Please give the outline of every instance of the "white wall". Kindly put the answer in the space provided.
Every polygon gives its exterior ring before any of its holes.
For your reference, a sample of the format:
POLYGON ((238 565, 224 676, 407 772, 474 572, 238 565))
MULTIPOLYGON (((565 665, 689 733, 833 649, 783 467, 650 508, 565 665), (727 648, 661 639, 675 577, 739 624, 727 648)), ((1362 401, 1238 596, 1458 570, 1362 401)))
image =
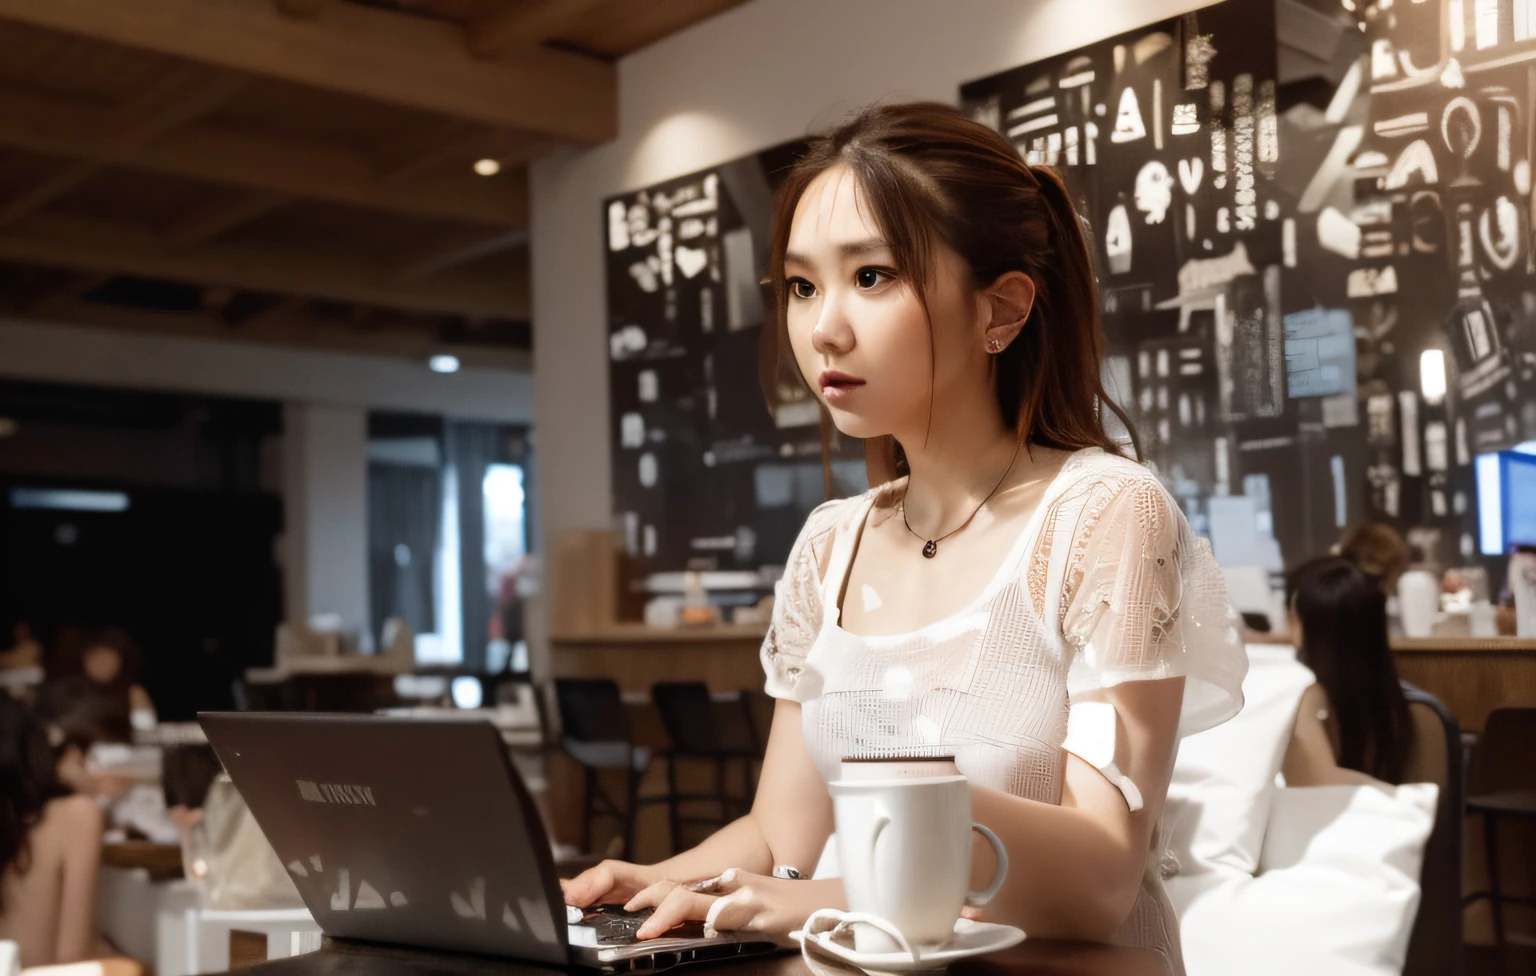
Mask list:
POLYGON ((369 624, 367 509, 367 411, 357 407, 290 404, 284 406, 282 485, 286 528, 280 546, 284 572, 286 621, 303 625, 316 613, 339 613, 344 630, 366 629, 369 624))
POLYGON ((872 101, 926 99, 956 102, 960 84, 1209 4, 1210 0, 754 0, 620 61, 620 138, 599 148, 540 161, 532 167, 532 268, 541 509, 545 534, 571 528, 608 527, 612 512, 608 425, 606 327, 601 201, 604 197, 718 164, 796 137, 872 101))
POLYGON ((467 368, 453 375, 437 375, 422 365, 398 358, 299 349, 257 344, 0 318, 0 377, 88 385, 151 389, 441 414, 458 418, 529 423, 534 412, 532 381, 528 372, 467 368))

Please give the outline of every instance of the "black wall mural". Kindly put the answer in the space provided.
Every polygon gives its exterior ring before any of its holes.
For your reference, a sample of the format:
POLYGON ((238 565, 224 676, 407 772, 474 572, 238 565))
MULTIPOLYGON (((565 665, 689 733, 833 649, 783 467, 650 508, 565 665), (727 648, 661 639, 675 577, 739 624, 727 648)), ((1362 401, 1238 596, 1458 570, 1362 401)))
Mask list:
POLYGON ((1225 562, 1294 563, 1331 545, 1345 527, 1373 518, 1395 522, 1444 565, 1479 562, 1473 457, 1536 437, 1536 266, 1531 255, 1531 125, 1536 62, 1536 3, 1519 0, 1347 0, 1230 0, 1066 54, 963 86, 962 100, 969 113, 1004 132, 1030 161, 1059 167, 1080 202, 1095 242, 1110 354, 1104 367, 1111 391, 1133 412, 1147 457, 1225 562))
MULTIPOLYGON (((691 569, 754 572, 782 565, 809 510, 825 500, 819 408, 809 393, 785 386, 790 402, 770 416, 757 379, 766 294, 760 283, 766 271, 773 194, 779 179, 804 144, 796 142, 611 199, 604 204, 609 325, 611 428, 616 523, 625 540, 629 581, 636 588, 653 574, 691 569)), ((861 443, 833 437, 835 494, 853 494, 865 488, 861 443)), ((751 585, 714 595, 721 603, 750 603, 773 586, 778 573, 770 569, 751 585)))

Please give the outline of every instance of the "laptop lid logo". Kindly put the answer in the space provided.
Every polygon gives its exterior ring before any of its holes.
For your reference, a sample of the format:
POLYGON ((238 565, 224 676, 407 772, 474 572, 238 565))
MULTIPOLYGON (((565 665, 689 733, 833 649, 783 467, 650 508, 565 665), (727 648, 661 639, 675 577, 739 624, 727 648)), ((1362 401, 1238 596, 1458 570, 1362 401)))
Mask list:
POLYGON ((312 781, 296 780, 301 799, 308 802, 365 806, 377 806, 370 786, 319 784, 312 781))

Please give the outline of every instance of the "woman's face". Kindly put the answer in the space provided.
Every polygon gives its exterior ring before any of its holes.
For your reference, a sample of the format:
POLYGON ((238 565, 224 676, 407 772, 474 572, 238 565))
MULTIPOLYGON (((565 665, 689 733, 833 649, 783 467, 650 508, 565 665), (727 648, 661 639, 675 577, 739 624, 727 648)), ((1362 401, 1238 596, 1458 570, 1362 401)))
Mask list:
POLYGON ((918 284, 899 276, 892 253, 865 205, 852 170, 841 165, 823 172, 807 188, 796 207, 784 261, 788 288, 787 330, 800 373, 825 404, 840 432, 860 438, 888 435, 921 437, 929 424, 929 402, 946 402, 945 390, 960 384, 986 382, 986 357, 981 343, 985 309, 961 256, 941 243, 933 249, 932 279, 926 291, 932 327, 919 299, 918 284))
POLYGON ((122 658, 115 648, 105 645, 96 645, 86 651, 81 665, 87 677, 100 684, 111 684, 119 675, 122 668, 122 658))

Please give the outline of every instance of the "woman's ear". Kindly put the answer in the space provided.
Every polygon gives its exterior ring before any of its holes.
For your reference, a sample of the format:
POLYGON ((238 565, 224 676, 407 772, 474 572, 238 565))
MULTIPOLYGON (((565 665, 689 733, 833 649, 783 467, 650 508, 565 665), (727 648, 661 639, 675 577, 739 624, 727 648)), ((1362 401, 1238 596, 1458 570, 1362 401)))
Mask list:
POLYGON ((983 291, 982 295, 987 315, 983 336, 985 352, 994 355, 1001 353, 1015 340, 1024 327, 1031 313, 1036 295, 1035 283, 1031 277, 1021 271, 1009 271, 1000 276, 983 291))

